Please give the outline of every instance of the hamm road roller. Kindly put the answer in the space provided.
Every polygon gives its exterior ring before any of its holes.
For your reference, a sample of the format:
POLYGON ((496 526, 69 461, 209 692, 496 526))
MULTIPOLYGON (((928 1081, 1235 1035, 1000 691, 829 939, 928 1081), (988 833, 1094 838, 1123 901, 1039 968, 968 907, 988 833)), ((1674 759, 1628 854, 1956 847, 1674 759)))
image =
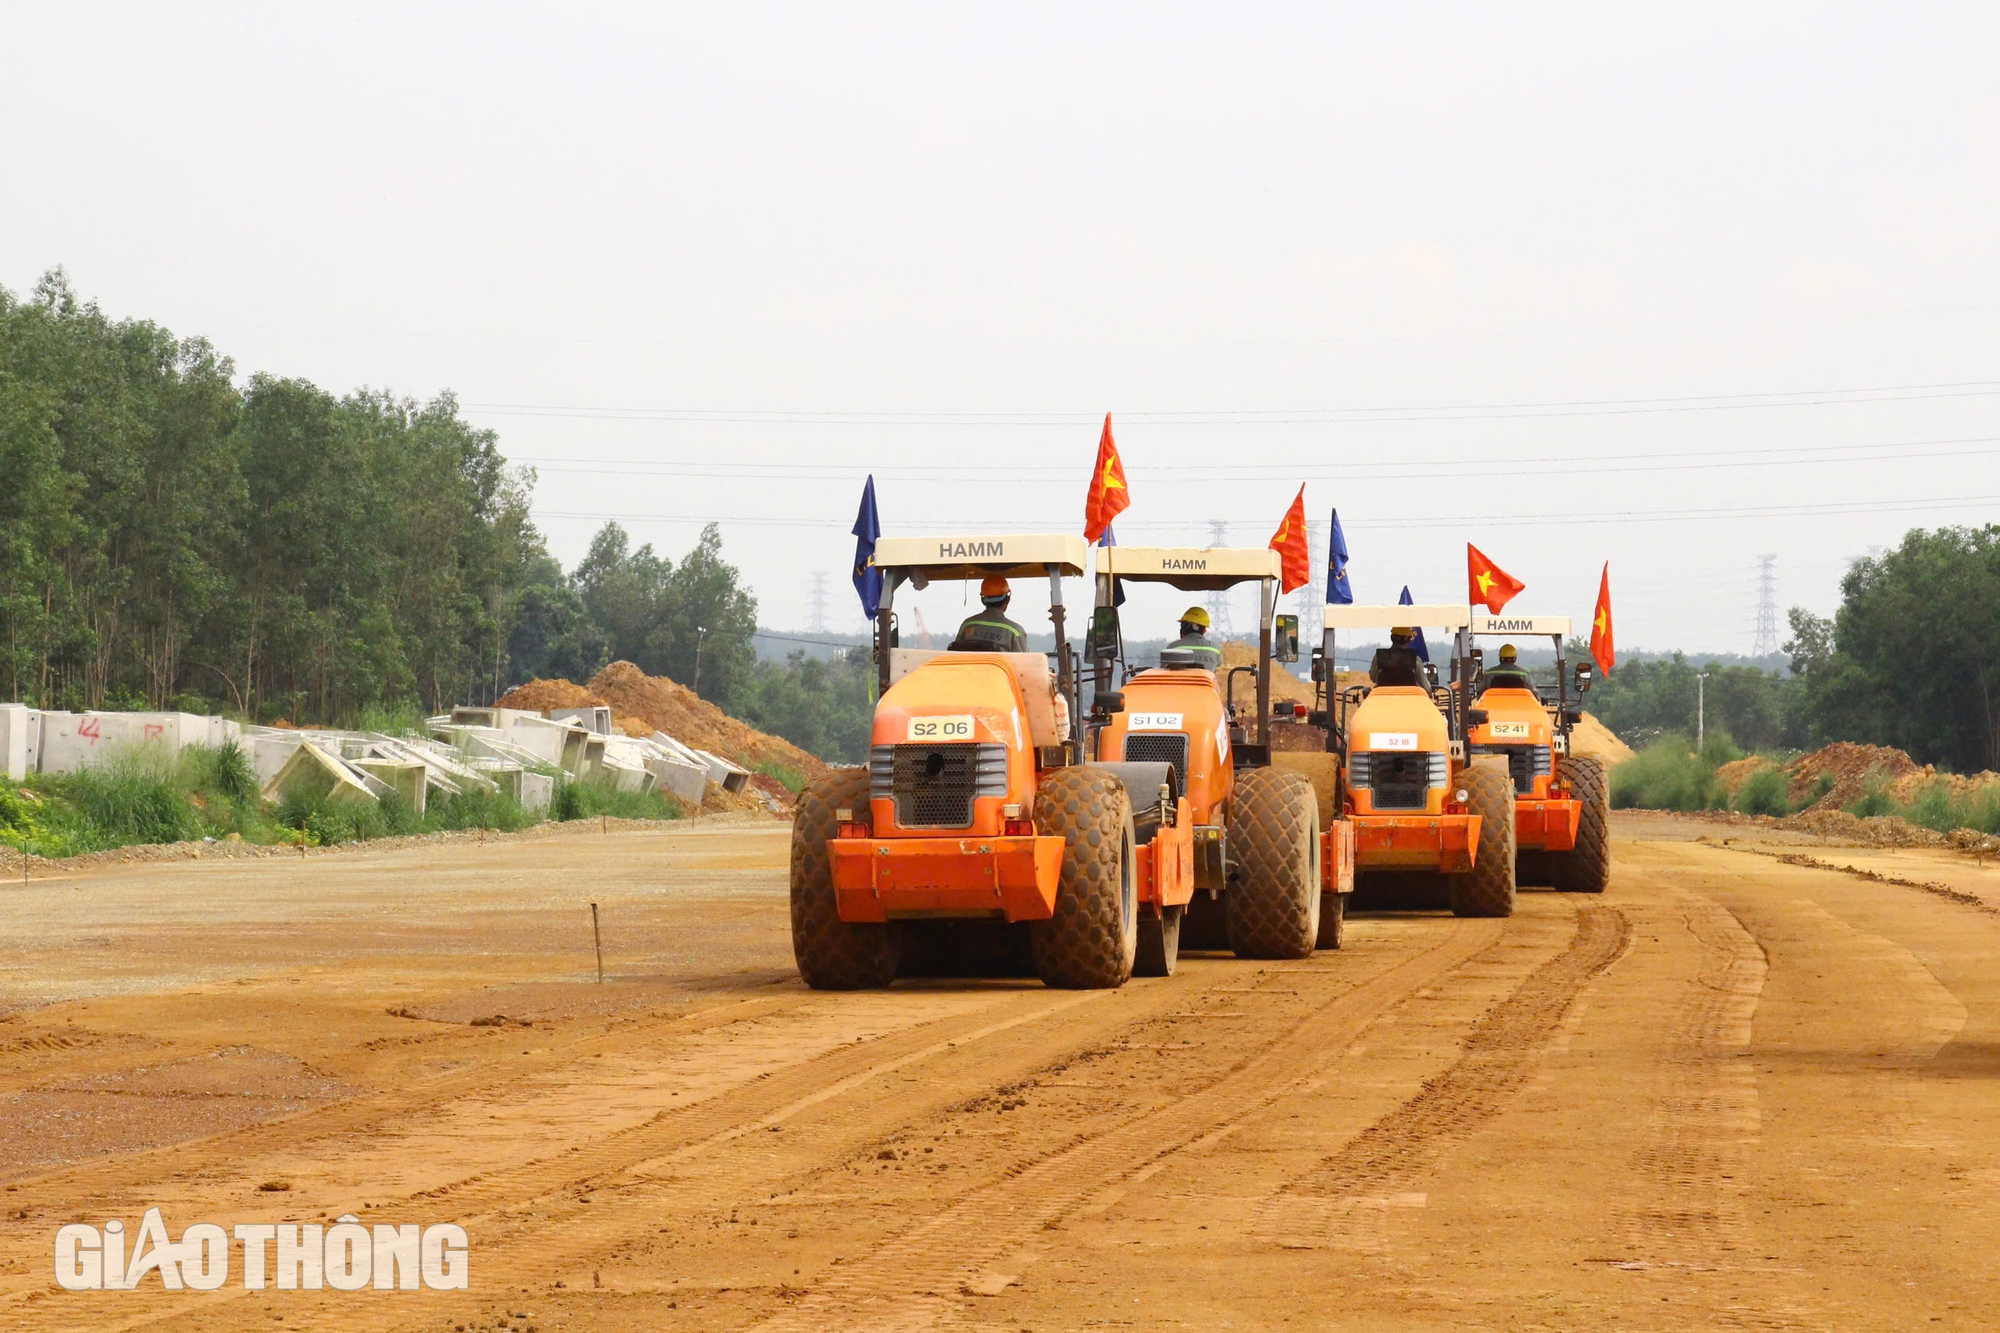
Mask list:
POLYGON ((1143 915, 1183 907, 1193 892, 1192 824, 1178 769, 1171 761, 1104 762, 1087 755, 1079 719, 1080 663, 1067 635, 1064 579, 1085 577, 1088 547, 1074 535, 881 538, 874 552, 884 579, 873 642, 879 692, 867 769, 840 770, 807 786, 799 799, 791 851, 791 918, 795 957, 805 982, 821 990, 880 987, 900 976, 1030 971, 1051 987, 1116 988, 1133 975, 1143 915), (903 648, 893 603, 900 588, 995 577, 1048 580, 1054 653, 903 648))

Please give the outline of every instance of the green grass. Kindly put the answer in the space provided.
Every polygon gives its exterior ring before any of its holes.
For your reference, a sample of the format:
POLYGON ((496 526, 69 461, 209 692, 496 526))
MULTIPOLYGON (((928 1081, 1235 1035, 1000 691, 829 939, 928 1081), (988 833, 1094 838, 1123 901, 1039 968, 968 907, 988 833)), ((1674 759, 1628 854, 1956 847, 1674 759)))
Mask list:
POLYGON ((1885 774, 1876 771, 1865 778, 1862 792, 1859 797, 1843 806, 1847 812, 1861 818, 1868 818, 1896 813, 1896 804, 1890 790, 1890 778, 1885 774))
POLYGON ((100 766, 70 774, 35 776, 23 784, 0 789, 0 843, 50 858, 129 845, 220 838, 235 834, 252 841, 273 841, 276 831, 268 812, 259 803, 254 771, 241 747, 230 741, 221 747, 190 746, 176 760, 144 750, 115 754, 100 766))
POLYGON ((1698 754, 1690 737, 1667 735, 1613 769, 1610 775, 1610 803, 1616 808, 1639 808, 1693 812, 1728 808, 1728 799, 1716 777, 1716 769, 1743 756, 1726 734, 1718 730, 1710 732, 1698 754))
POLYGON ((609 784, 596 781, 564 781, 559 783, 551 803, 549 819, 564 822, 605 816, 628 819, 675 820, 685 817, 685 808, 672 796, 657 792, 647 793, 623 792, 613 789, 609 784))
POLYGON ((757 765, 754 771, 774 778, 780 783, 795 797, 801 793, 807 781, 803 773, 796 769, 773 760, 765 760, 757 765))
POLYGON ((1773 763, 1758 768, 1739 786, 1732 799, 1733 808, 1743 814, 1783 817, 1792 813, 1788 795, 1788 777, 1783 768, 1773 763))
MULTIPOLYGON (((188 746, 176 761, 153 752, 118 753, 96 767, 66 775, 38 775, 21 784, 0 784, 0 845, 52 859, 131 845, 239 837, 251 843, 326 846, 392 836, 467 829, 522 830, 542 820, 509 795, 475 790, 429 803, 422 819, 399 793, 360 804, 334 804, 322 798, 294 797, 272 806, 261 801, 255 772, 244 750, 233 740, 220 747, 188 746)), ((667 795, 618 792, 599 782, 559 782, 548 818, 680 819, 687 812, 667 795)))

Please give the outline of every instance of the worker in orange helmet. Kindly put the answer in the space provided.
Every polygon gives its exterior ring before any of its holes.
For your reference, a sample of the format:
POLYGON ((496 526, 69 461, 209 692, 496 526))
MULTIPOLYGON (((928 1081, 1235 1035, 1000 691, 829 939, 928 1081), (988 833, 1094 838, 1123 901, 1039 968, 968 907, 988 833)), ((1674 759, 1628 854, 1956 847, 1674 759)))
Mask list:
POLYGON ((980 588, 983 610, 964 621, 949 648, 953 651, 992 652, 1027 652, 1028 647, 1025 629, 1005 616, 1011 597, 1011 585, 1005 577, 995 575, 984 578, 980 588))

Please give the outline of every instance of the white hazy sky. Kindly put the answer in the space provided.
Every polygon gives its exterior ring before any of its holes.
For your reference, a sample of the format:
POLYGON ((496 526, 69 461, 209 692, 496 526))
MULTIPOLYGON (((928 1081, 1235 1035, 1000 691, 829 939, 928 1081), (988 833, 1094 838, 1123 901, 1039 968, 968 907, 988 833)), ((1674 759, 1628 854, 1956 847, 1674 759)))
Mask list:
MULTIPOLYGON (((566 564, 607 517, 673 555, 713 516, 774 627, 805 625, 810 574, 829 575, 833 627, 861 627, 845 578, 860 478, 873 470, 891 533, 1077 527, 1100 414, 1113 409, 1137 503, 1119 528, 1127 543, 1205 543, 1214 518, 1241 544, 1263 544, 1302 480, 1315 517, 1340 507, 1361 600, 1455 597, 1469 539, 1530 585, 1515 608, 1585 616, 1607 558, 1625 647, 1750 648, 1759 553, 1776 553, 1779 602, 1832 610, 1846 560, 1919 525, 1987 522, 2000 503, 2000 9, 1982 5, 1378 6, 107 6, 0 3, 0 283, 20 292, 55 264, 108 310, 207 336, 251 370, 427 397, 448 388, 538 476, 537 519, 566 564)), ((958 611, 958 595, 932 591, 936 628, 958 611)))

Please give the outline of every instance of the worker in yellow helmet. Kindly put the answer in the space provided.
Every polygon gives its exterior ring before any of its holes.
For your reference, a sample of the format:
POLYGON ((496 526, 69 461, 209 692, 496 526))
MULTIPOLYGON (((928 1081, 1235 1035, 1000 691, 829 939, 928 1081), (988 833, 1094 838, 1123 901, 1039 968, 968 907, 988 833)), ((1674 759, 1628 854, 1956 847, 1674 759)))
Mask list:
POLYGON ((1219 673, 1222 667, 1222 652, 1206 637, 1211 621, 1204 608, 1194 606, 1187 609, 1179 619, 1178 629, 1180 637, 1169 645, 1169 649, 1191 651, 1197 666, 1219 673))
POLYGON ((1507 688, 1532 689, 1532 681, 1527 671, 1518 664, 1518 649, 1511 643, 1500 647, 1498 665, 1492 670, 1485 673, 1481 688, 1507 688))
POLYGON ((995 575, 984 578, 980 588, 983 610, 964 621, 949 649, 953 651, 992 652, 1027 652, 1028 647, 1025 629, 1005 616, 1011 597, 1011 586, 1006 577, 995 575))
POLYGON ((1369 674, 1372 683, 1381 686, 1421 686, 1425 684, 1422 661, 1414 647, 1415 631, 1414 627, 1393 627, 1390 647, 1376 650, 1371 663, 1369 674))

